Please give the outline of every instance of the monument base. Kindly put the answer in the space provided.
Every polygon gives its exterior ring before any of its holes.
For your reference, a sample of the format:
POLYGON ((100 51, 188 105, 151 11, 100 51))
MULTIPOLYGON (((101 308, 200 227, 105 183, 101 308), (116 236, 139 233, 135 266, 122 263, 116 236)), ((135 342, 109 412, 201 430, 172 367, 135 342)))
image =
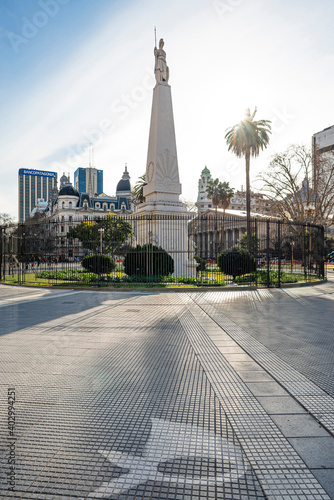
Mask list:
POLYGON ((183 203, 178 202, 180 211, 176 211, 174 207, 169 204, 169 208, 174 208, 167 213, 167 202, 165 206, 160 201, 153 210, 151 203, 143 203, 135 215, 136 225, 135 235, 137 243, 141 245, 150 244, 161 247, 174 259, 174 271, 173 276, 178 277, 196 277, 196 263, 194 259, 195 253, 195 249, 193 241, 188 235, 188 227, 190 220, 189 215, 186 211, 183 203))

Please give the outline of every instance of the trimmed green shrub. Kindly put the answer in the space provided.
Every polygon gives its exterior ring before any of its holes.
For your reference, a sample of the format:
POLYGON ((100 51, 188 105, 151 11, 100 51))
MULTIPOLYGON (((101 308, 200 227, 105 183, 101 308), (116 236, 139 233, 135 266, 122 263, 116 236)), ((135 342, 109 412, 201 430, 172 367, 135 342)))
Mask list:
POLYGON ((36 278, 47 279, 51 280, 72 281, 85 282, 89 282, 93 273, 88 273, 84 270, 74 269, 76 270, 70 269, 66 270, 57 270, 43 271, 35 274, 36 278))
POLYGON ((114 270, 116 266, 115 261, 106 255, 98 254, 93 254, 83 258, 81 264, 84 268, 90 272, 97 274, 109 274, 114 270))
POLYGON ((163 248, 155 246, 151 244, 147 244, 142 246, 140 245, 132 249, 126 254, 123 265, 125 273, 130 276, 166 276, 174 272, 174 260, 163 248))
POLYGON ((222 252, 218 257, 218 265, 220 269, 224 274, 228 275, 232 275, 234 280, 238 275, 239 276, 255 271, 256 267, 256 262, 254 257, 248 252, 237 247, 233 247, 222 252))
MULTIPOLYGON (((285 272, 281 271, 279 275, 278 271, 269 270, 269 283, 278 283, 280 275, 280 282, 283 283, 295 283, 298 281, 296 277, 290 274, 286 274, 285 272)), ((268 275, 266 270, 261 270, 259 271, 258 272, 258 279, 260 283, 264 283, 265 284, 267 283, 268 275)))

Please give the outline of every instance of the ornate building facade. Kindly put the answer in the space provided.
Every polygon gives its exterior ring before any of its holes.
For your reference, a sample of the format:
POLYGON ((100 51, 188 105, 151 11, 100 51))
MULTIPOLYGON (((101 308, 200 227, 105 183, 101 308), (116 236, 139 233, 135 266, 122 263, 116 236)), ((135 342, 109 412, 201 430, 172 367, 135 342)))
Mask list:
POLYGON ((109 196, 104 193, 96 196, 92 196, 88 193, 80 193, 73 187, 69 177, 64 174, 60 179, 60 189, 52 204, 48 208, 45 213, 47 219, 52 226, 53 235, 57 242, 56 248, 55 252, 61 255, 67 253, 69 257, 82 254, 80 245, 75 249, 70 248, 65 252, 64 248, 67 244, 67 235, 72 226, 83 221, 95 220, 106 216, 112 214, 128 215, 133 213, 134 209, 134 197, 132 191, 129 174, 126 165, 123 175, 117 185, 115 196, 109 196))
POLYGON ((200 178, 198 182, 198 194, 197 201, 195 204, 198 210, 198 214, 200 214, 207 210, 207 209, 212 208, 212 200, 208 199, 206 190, 209 181, 212 180, 212 177, 209 169, 205 166, 201 173, 200 178))

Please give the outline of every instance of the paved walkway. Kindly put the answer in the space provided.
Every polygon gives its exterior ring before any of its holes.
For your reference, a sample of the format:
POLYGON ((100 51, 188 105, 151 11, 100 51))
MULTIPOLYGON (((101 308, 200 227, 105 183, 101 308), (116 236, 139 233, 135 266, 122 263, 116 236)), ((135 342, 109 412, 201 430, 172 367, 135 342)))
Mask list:
POLYGON ((1 449, 0 498, 49 499, 65 498, 144 499, 334 499, 334 325, 334 280, 322 285, 294 289, 246 291, 235 290, 178 292, 111 292, 29 289, 0 285, 0 415, 1 449))

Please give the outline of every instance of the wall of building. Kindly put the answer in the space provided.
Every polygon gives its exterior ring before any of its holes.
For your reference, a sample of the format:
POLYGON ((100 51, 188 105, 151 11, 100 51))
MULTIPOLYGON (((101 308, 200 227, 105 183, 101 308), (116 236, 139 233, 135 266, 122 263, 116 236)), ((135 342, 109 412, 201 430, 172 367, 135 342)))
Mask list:
POLYGON ((313 137, 313 152, 316 148, 317 151, 322 152, 322 150, 334 149, 334 126, 332 126, 327 128, 320 132, 314 134, 313 137))
POLYGON ((19 222, 23 222, 30 217, 32 211, 37 206, 38 200, 42 198, 47 202, 52 199, 52 190, 57 184, 57 172, 40 171, 28 169, 19 169, 18 196, 18 218, 19 222))
POLYGON ((74 176, 74 186, 76 190, 80 193, 89 193, 91 196, 103 194, 103 170, 99 170, 95 168, 91 167, 84 168, 80 167, 75 171, 74 176))

